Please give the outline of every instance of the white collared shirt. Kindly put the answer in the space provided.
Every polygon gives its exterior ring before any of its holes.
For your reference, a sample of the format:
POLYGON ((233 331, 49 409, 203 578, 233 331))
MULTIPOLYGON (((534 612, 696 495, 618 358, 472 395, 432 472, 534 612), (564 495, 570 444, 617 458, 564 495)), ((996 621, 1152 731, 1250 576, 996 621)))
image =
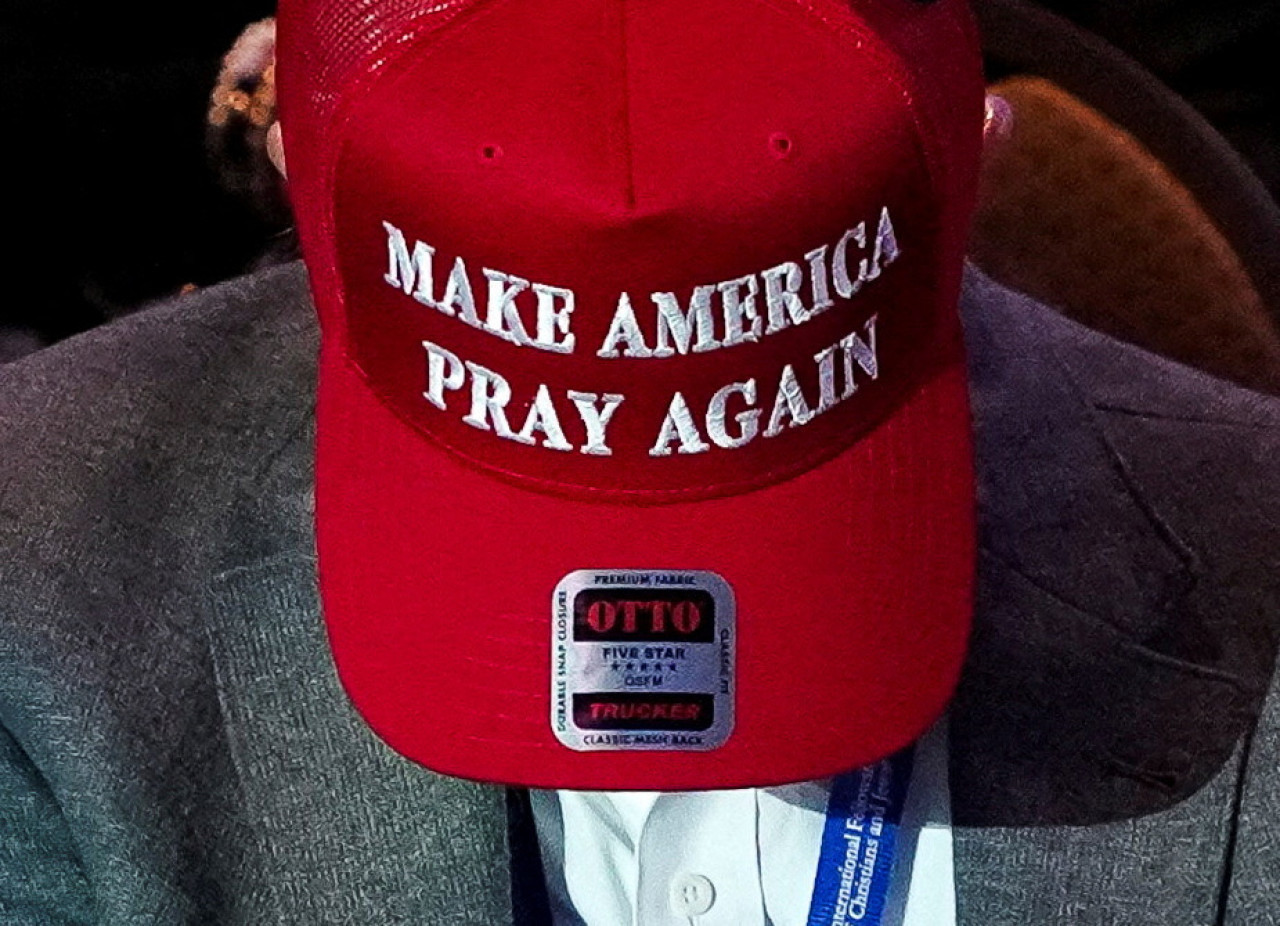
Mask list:
MULTIPOLYGON (((554 923, 564 926, 807 926, 830 790, 830 780, 770 788, 693 792, 630 792, 530 791, 554 923)), ((955 902, 945 718, 918 742, 898 843, 883 926, 955 926, 955 902)))

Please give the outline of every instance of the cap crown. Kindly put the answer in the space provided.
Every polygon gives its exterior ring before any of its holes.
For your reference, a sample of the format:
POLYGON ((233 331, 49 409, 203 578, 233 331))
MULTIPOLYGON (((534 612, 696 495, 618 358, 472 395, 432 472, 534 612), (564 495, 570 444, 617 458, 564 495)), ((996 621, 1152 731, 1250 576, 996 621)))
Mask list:
POLYGON ((919 383, 959 355, 954 306, 981 128, 981 87, 966 10, 955 2, 800 3, 795 0, 610 0, 474 0, 460 3, 356 6, 306 1, 282 7, 281 69, 291 182, 329 346, 346 354, 381 400, 425 435, 482 468, 543 489, 657 501, 721 494, 782 479, 834 455, 891 413, 919 383))
MULTIPOLYGON (((283 0, 279 22, 282 108, 291 190, 323 330, 317 402, 316 541, 323 613, 339 677, 361 715, 397 751, 442 773, 545 788, 736 788, 821 777, 895 752, 934 721, 955 686, 970 621, 974 539, 971 433, 955 303, 980 148, 983 92, 976 40, 961 0, 471 0, 455 3, 283 0), (570 719, 637 704, 629 668, 586 655, 581 687, 568 695, 569 581, 627 590, 639 574, 720 590, 715 630, 649 687, 643 719, 688 722, 710 702, 716 734, 703 743, 646 738, 644 744, 565 739, 570 719)), ((639 615, 643 601, 629 596, 614 606, 639 615)))

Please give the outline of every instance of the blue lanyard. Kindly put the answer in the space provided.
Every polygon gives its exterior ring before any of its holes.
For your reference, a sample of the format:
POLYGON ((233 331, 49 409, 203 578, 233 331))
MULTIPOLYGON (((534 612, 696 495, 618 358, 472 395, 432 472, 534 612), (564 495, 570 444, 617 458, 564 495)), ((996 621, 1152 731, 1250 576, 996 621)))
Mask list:
POLYGON ((880 926, 893 871, 895 850, 913 764, 914 746, 862 769, 841 775, 834 780, 828 806, 807 926, 880 926))

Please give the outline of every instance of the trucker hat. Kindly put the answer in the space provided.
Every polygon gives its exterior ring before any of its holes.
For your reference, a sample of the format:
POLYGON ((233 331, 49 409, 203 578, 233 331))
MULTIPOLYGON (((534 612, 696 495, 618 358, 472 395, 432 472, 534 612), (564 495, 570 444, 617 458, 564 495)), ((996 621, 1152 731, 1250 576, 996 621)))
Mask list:
POLYGON ((971 623, 975 502, 967 386, 956 305, 980 155, 984 94, 977 34, 961 0, 283 0, 279 20, 281 115, 295 214, 321 324, 316 457, 316 532, 321 602, 337 673, 360 716, 393 749, 432 770, 466 778, 536 787, 668 790, 757 786, 819 778, 875 761, 909 744, 943 712, 957 680, 971 623))

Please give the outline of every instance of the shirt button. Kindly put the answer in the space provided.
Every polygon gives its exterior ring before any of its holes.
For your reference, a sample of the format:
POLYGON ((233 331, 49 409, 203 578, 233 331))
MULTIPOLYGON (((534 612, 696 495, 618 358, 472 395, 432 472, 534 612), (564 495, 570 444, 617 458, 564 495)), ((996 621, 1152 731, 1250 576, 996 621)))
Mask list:
POLYGON ((693 873, 684 873, 674 878, 670 886, 669 901, 671 908, 679 916, 697 916, 705 913, 713 906, 715 899, 715 889, 713 883, 704 875, 693 873))

